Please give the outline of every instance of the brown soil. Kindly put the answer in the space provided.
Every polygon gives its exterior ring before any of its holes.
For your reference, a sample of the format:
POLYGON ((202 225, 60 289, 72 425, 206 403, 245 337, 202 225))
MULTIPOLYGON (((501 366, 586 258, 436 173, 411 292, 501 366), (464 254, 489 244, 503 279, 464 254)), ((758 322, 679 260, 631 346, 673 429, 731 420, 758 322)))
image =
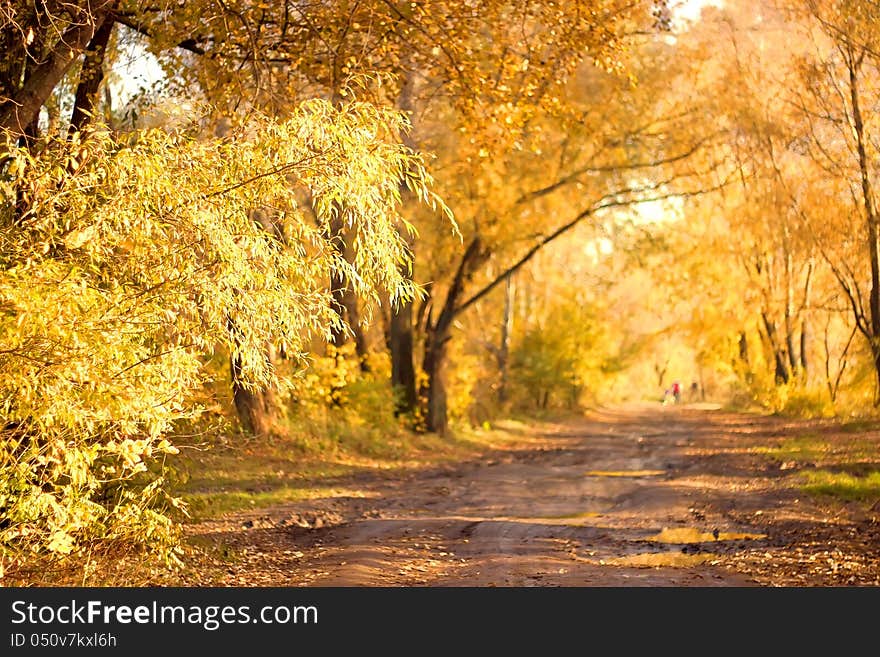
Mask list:
MULTIPOLYGON (((698 405, 670 407, 644 403, 607 410, 524 434, 515 447, 486 454, 483 459, 438 468, 352 476, 337 483, 353 495, 298 503, 191 525, 190 534, 218 555, 200 571, 213 584, 237 586, 808 586, 880 585, 880 506, 807 496, 799 487, 798 471, 816 464, 775 461, 755 448, 777 446, 783 438, 811 433, 826 438, 852 439, 828 421, 800 421, 716 411, 698 405)), ((862 432, 858 440, 873 442, 880 456, 880 433, 862 432)), ((207 584, 191 571, 185 584, 207 584)))

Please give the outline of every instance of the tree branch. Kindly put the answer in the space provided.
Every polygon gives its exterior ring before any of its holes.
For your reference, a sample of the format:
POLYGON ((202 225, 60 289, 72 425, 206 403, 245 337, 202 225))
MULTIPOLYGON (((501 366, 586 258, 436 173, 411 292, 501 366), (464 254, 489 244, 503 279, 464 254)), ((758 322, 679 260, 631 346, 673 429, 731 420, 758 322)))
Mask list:
MULTIPOLYGON (((153 36, 145 26, 137 22, 127 15, 122 13, 113 13, 113 18, 117 23, 121 24, 138 33, 149 38, 153 38, 153 36)), ((207 52, 200 46, 195 38, 188 38, 176 44, 176 47, 192 52, 198 55, 203 55, 207 52)))
POLYGON ((685 151, 667 158, 622 164, 616 164, 597 166, 587 166, 570 173, 551 184, 524 194, 515 202, 518 206, 549 194, 560 188, 577 181, 577 179, 586 174, 604 173, 642 169, 648 169, 674 163, 688 158, 698 151, 708 141, 721 133, 715 132, 699 140, 693 144, 685 151))
POLYGON ((490 282, 456 308, 454 314, 458 315, 488 294, 509 276, 527 263, 544 247, 588 218, 603 210, 618 207, 627 207, 674 198, 682 198, 696 196, 716 191, 726 185, 726 181, 708 188, 686 192, 672 192, 641 199, 630 199, 620 200, 616 197, 626 194, 633 194, 657 189, 657 186, 630 188, 609 193, 600 198, 594 205, 584 210, 572 219, 559 227, 530 248, 523 256, 512 265, 504 270, 490 282))

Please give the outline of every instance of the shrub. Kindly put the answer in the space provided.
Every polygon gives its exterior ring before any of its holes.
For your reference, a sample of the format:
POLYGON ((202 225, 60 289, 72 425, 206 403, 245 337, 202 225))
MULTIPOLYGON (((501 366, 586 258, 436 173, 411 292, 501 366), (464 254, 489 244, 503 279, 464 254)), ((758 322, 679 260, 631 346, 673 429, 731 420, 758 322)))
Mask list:
POLYGON ((279 383, 264 350, 272 339, 294 354, 305 351, 313 336, 324 336, 336 322, 325 280, 331 270, 349 279, 357 292, 371 298, 383 287, 394 297, 413 295, 412 285, 399 273, 409 251, 398 231, 399 182, 404 179, 422 200, 431 200, 420 159, 398 143, 403 117, 356 101, 338 110, 320 100, 304 103, 285 123, 260 119, 222 140, 199 140, 195 134, 148 131, 118 138, 100 127, 84 138, 44 143, 37 156, 6 141, 0 172, 0 508, 0 566, 13 571, 39 560, 85 559, 114 541, 130 541, 149 548, 168 564, 177 562, 175 526, 166 511, 179 503, 165 494, 161 471, 152 462, 175 450, 166 437, 177 423, 199 415, 198 392, 211 375, 205 364, 216 347, 238 358, 246 385, 279 383), (351 265, 330 244, 330 224, 341 219, 359 246, 351 265), (298 208, 292 185, 308 191, 316 216, 298 208))

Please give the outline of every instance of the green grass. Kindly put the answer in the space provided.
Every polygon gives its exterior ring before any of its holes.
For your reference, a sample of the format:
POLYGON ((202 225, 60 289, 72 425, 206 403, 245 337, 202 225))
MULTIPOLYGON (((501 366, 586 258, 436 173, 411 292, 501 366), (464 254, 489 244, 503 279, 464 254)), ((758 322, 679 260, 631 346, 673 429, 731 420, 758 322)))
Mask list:
POLYGON ((757 448, 757 451, 774 459, 785 461, 814 461, 818 460, 832 449, 832 445, 827 441, 814 434, 807 434, 801 436, 783 439, 778 446, 757 448))
MULTIPOLYGON (((809 464, 821 468, 800 471, 797 475, 797 486, 810 495, 830 497, 841 501, 874 502, 880 498, 880 456, 876 445, 865 439, 847 435, 832 437, 810 433, 784 439, 775 447, 762 448, 757 451, 776 461, 809 464)), ((849 423, 859 428, 844 429, 844 434, 851 434, 866 430, 863 422, 849 423)))
POLYGON ((802 472, 799 476, 804 480, 800 487, 809 494, 828 496, 849 501, 872 502, 880 499, 880 471, 875 470, 864 476, 857 476, 847 473, 824 470, 802 472))
POLYGON ((365 497, 362 491, 321 487, 294 487, 285 485, 268 490, 255 491, 239 490, 187 493, 182 496, 187 503, 190 515, 195 520, 212 517, 241 510, 262 508, 296 501, 325 498, 352 497, 365 497))
POLYGON ((876 446, 869 441, 843 437, 831 439, 812 433, 784 439, 776 446, 757 448, 757 452, 781 461, 810 462, 814 463, 829 462, 837 463, 873 460, 879 456, 876 446))

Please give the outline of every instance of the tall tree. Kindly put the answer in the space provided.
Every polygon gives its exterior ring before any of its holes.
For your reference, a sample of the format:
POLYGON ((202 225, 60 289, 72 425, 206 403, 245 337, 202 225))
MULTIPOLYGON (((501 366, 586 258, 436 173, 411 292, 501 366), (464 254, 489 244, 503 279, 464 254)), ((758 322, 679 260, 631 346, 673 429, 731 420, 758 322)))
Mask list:
POLYGON ((816 202, 815 192, 801 191, 802 180, 787 179, 792 197, 813 202, 801 204, 800 210, 808 221, 817 246, 848 300, 855 325, 868 343, 873 359, 878 395, 875 400, 880 401, 880 218, 876 204, 876 138, 880 117, 871 101, 880 89, 880 70, 878 60, 880 9, 873 3, 811 0, 805 4, 792 7, 792 15, 798 21, 810 49, 798 59, 797 74, 788 90, 793 113, 803 127, 802 137, 791 145, 803 151, 827 190, 834 190, 830 200, 843 210, 838 221, 829 221, 827 203, 816 202), (852 235, 859 237, 853 244, 852 235))
POLYGON ((582 223, 606 221, 612 210, 713 186, 706 178, 724 156, 712 153, 713 128, 700 129, 702 118, 690 99, 660 92, 677 74, 659 72, 673 60, 675 50, 661 39, 646 38, 627 63, 639 84, 584 63, 565 89, 550 101, 555 109, 529 116, 513 144, 491 146, 470 136, 467 130, 438 132, 436 152, 455 153, 455 159, 438 179, 442 195, 454 208, 465 242, 458 250, 453 244, 436 253, 437 269, 429 274, 430 280, 449 282, 432 286, 425 316, 424 384, 422 390, 429 429, 444 432, 447 426, 443 369, 454 322, 543 249, 582 223), (687 133, 677 131, 686 122, 692 129, 687 133), (489 264, 495 273, 487 276, 489 264))

